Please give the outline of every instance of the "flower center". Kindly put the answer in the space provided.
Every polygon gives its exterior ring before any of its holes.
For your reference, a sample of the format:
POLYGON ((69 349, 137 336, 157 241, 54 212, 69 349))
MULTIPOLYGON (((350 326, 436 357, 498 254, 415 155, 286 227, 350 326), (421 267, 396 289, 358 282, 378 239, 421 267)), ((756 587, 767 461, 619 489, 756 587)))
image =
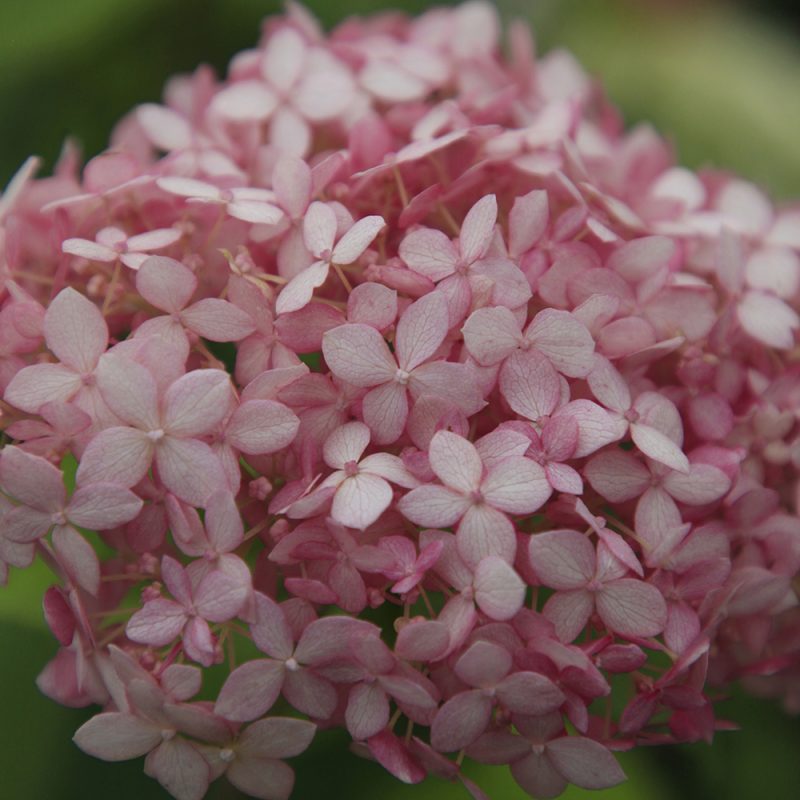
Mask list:
POLYGON ((236 754, 231 748, 225 748, 219 751, 219 759, 225 763, 229 763, 234 760, 236 754))
POLYGON ((294 657, 291 657, 285 661, 285 665, 286 669, 292 672, 299 670, 299 665, 294 657))
POLYGON ((399 384, 404 386, 408 384, 410 377, 410 373, 402 369, 398 368, 395 374, 395 381, 399 384))
POLYGON ((165 433, 162 429, 155 429, 150 431, 146 433, 147 438, 154 442, 158 442, 164 437, 165 433))
POLYGON ((344 468, 345 475, 349 478, 355 477, 358 473, 358 464, 355 460, 351 460, 345 463, 344 468))

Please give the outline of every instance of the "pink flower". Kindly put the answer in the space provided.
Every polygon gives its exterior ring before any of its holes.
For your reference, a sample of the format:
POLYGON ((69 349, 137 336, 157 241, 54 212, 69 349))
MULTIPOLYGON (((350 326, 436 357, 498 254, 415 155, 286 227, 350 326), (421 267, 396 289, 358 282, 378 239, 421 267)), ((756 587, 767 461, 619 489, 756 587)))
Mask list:
POLYGON ((445 298, 440 293, 434 292, 411 304, 398 323, 395 338, 395 355, 391 353, 382 336, 372 327, 359 323, 346 324, 327 332, 323 338, 322 348, 325 359, 335 376, 354 385, 369 389, 362 402, 363 417, 379 444, 391 443, 399 438, 405 427, 409 407, 408 394, 414 400, 422 394, 441 395, 468 413, 474 412, 482 401, 464 365, 432 359, 447 335, 448 327, 445 298))
POLYGON ((183 649, 189 658, 208 667, 216 661, 216 642, 207 622, 222 623, 238 615, 247 595, 247 587, 220 570, 207 572, 194 586, 185 568, 170 557, 165 555, 161 564, 161 574, 167 588, 175 600, 157 599, 146 601, 144 606, 132 616, 126 627, 126 635, 133 641, 159 647, 171 644, 179 635, 182 639, 183 649))
POLYGON ((276 303, 276 313, 283 314, 301 309, 309 303, 315 289, 323 285, 327 279, 331 265, 346 265, 355 262, 372 242, 385 225, 385 221, 381 216, 373 215, 344 225, 344 230, 340 232, 338 218, 330 206, 320 202, 314 202, 309 206, 303 221, 303 231, 305 246, 316 260, 290 280, 278 296, 276 303))
POLYGON ((183 234, 177 229, 165 229, 155 230, 140 234, 129 236, 121 229, 114 227, 106 227, 97 233, 95 241, 77 238, 68 239, 63 242, 62 248, 65 253, 78 256, 93 261, 112 263, 119 259, 125 266, 137 270, 148 257, 150 252, 163 249, 177 242, 183 234))
POLYGON ((666 620, 666 605, 660 592, 652 585, 640 580, 625 577, 629 568, 615 558, 604 543, 598 544, 597 551, 585 536, 573 530, 556 530, 535 535, 530 539, 529 552, 531 563, 543 584, 558 591, 545 604, 544 614, 555 624, 557 632, 562 641, 571 642, 583 628, 595 609, 609 630, 625 637, 653 637, 662 631, 666 620))
POLYGON ((203 505, 210 494, 226 482, 222 466, 207 444, 197 438, 212 431, 227 413, 233 397, 227 373, 217 370, 196 370, 174 381, 160 399, 154 378, 146 368, 122 356, 110 354, 105 356, 99 369, 98 384, 105 400, 126 425, 107 428, 95 436, 86 448, 77 473, 78 485, 87 485, 106 479, 128 488, 142 479, 154 460, 164 486, 182 499, 195 505, 203 505))
POLYGON ((446 431, 441 431, 432 438, 429 450, 431 467, 444 486, 429 484, 413 490, 401 500, 398 506, 402 513, 414 523, 428 527, 448 527, 459 522, 456 534, 459 552, 468 564, 475 565, 487 555, 497 555, 512 563, 517 546, 513 526, 505 514, 531 514, 543 505, 552 492, 542 468, 533 461, 520 456, 505 458, 486 472, 477 449, 467 440, 446 431))

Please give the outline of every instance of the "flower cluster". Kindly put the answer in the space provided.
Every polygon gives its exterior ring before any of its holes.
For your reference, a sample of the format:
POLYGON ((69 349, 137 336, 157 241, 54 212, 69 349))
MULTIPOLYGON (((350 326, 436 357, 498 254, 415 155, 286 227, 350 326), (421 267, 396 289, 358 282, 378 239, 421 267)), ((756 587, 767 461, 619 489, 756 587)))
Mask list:
POLYGON ((141 105, 118 124, 109 150, 84 165, 68 144, 52 177, 37 179, 32 158, 13 180, 0 201, 0 380, 4 445, 0 453, 0 579, 41 557, 59 578, 44 598, 45 617, 61 648, 39 677, 40 690, 66 706, 102 706, 75 734, 79 748, 104 760, 145 759, 145 770, 179 800, 198 800, 220 775, 253 797, 286 800, 295 775, 284 760, 305 751, 319 726, 346 727, 356 751, 412 784, 431 774, 462 782, 476 800, 486 796, 460 769, 464 758, 509 767, 517 783, 535 798, 557 797, 569 783, 599 790, 625 778, 612 752, 643 744, 711 739, 718 726, 712 705, 734 680, 800 711, 799 488, 800 452, 800 210, 776 210, 757 187, 727 174, 691 172, 675 165, 668 145, 647 126, 625 132, 614 109, 566 52, 537 58, 526 28, 512 26, 503 52, 494 9, 475 1, 410 20, 395 14, 346 21, 327 37, 298 5, 266 24, 260 46, 236 56, 222 82, 207 67, 168 82, 164 103, 141 105), (214 689, 210 667, 225 663, 229 672, 214 689))

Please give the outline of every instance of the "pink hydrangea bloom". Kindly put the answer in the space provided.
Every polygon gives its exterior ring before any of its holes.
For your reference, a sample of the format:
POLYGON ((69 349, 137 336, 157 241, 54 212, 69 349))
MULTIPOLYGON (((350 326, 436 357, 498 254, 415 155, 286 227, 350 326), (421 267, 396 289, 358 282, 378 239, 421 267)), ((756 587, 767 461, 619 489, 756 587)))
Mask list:
POLYGON ((800 212, 774 207, 761 190, 734 176, 677 167, 667 143, 651 130, 624 131, 594 82, 564 53, 538 58, 524 27, 515 26, 505 49, 494 6, 475 0, 413 18, 352 19, 329 35, 294 2, 218 80, 207 67, 168 82, 162 104, 143 103, 116 128, 109 149, 79 169, 76 148, 67 148, 53 179, 37 179, 38 159, 28 159, 0 198, 0 583, 40 559, 56 575, 42 606, 59 648, 36 682, 45 695, 71 707, 100 706, 74 737, 84 752, 111 761, 145 756, 144 769, 178 800, 199 800, 220 777, 254 798, 288 800, 295 781, 287 760, 308 748, 318 725, 345 728, 356 751, 409 784, 433 774, 462 784, 476 800, 488 797, 461 769, 464 757, 508 767, 520 787, 534 797, 556 797, 569 785, 603 789, 625 779, 612 753, 639 743, 712 741, 716 700, 736 680, 797 710, 800 471, 800 212), (224 678, 220 690, 199 695, 211 669, 224 678), (279 697, 294 716, 276 716, 279 697))

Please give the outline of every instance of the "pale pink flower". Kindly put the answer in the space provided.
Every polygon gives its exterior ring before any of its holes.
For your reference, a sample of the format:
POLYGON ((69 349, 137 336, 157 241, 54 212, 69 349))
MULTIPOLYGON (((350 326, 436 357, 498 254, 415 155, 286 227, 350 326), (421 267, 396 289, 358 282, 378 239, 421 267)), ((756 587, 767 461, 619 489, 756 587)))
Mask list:
POLYGON ((401 436, 407 420, 409 404, 408 393, 414 401, 421 395, 431 394, 442 396, 467 413, 473 413, 481 406, 481 399, 465 365, 433 359, 448 332, 447 305, 443 295, 435 291, 412 304, 402 315, 397 325, 394 355, 379 332, 369 325, 350 323, 327 332, 323 338, 322 348, 325 359, 334 375, 356 386, 370 389, 362 400, 362 415, 378 444, 392 443, 401 436))
POLYGON ((482 292, 484 285, 488 285, 490 298, 493 304, 516 308, 524 304, 531 296, 530 287, 518 267, 511 260, 487 256, 492 240, 497 217, 497 203, 495 195, 486 195, 473 206, 465 217, 458 240, 454 243, 443 233, 435 229, 421 228, 408 234, 400 244, 399 255, 410 268, 433 281, 448 299, 450 323, 454 324, 462 319, 468 311, 474 294, 482 292))
POLYGON ((179 230, 173 228, 152 230, 144 233, 128 236, 122 229, 115 227, 107 227, 98 231, 94 241, 78 238, 65 239, 62 245, 63 252, 97 262, 113 263, 118 260, 131 269, 137 270, 148 257, 151 252, 163 249, 175 243, 181 238, 182 234, 179 230))
POLYGON ((209 446, 199 438, 211 432, 227 414, 233 401, 231 386, 227 374, 219 370, 196 370, 174 381, 161 398, 151 371, 123 356, 108 354, 103 358, 98 375, 98 384, 105 400, 126 425, 106 428, 90 441, 82 457, 77 474, 78 485, 87 485, 105 480, 114 481, 125 487, 131 487, 144 477, 154 461, 165 487, 182 499, 194 505, 202 506, 213 491, 226 485, 225 471, 209 446))
POLYGON ((319 490, 323 491, 330 487, 334 488, 331 514, 334 520, 346 526, 362 530, 370 526, 391 503, 393 494, 389 482, 411 489, 419 483, 406 469, 399 457, 383 453, 378 453, 361 458, 369 443, 371 433, 365 424, 358 422, 352 422, 339 427, 326 441, 323 448, 323 456, 327 465, 336 470, 319 485, 319 490))
POLYGON ((189 304, 197 288, 197 279, 190 269, 180 262, 166 257, 151 257, 141 264, 136 276, 136 289, 146 301, 167 315, 150 318, 137 328, 135 336, 161 335, 177 343, 188 351, 189 343, 186 334, 186 330, 213 341, 239 341, 253 333, 255 326, 247 313, 230 302, 217 298, 206 298, 189 304))
POLYGON ((0 453, 0 489, 20 504, 4 513, 4 539, 24 545, 40 539, 52 531, 52 544, 56 555, 71 578, 93 595, 99 590, 100 575, 99 562, 93 549, 76 527, 98 530, 113 528, 134 518, 143 506, 142 500, 125 488, 112 482, 100 482, 78 489, 68 501, 61 472, 48 461, 13 446, 7 446, 0 453))
POLYGON ((386 224, 384 218, 377 215, 369 216, 347 225, 341 230, 335 213, 329 204, 314 202, 308 207, 303 222, 303 233, 305 245, 315 261, 291 279, 278 296, 276 303, 276 313, 283 314, 301 309, 309 303, 315 290, 325 283, 332 264, 345 265, 353 263, 362 255, 386 224))
POLYGON ((218 205, 230 216, 248 223, 255 224, 276 225, 283 219, 283 212, 274 203, 274 194, 269 190, 252 187, 242 187, 230 189, 222 189, 213 184, 191 178, 175 177, 161 177, 156 182, 160 189, 186 199, 188 203, 218 205))
POLYGON ((529 543, 529 556, 532 565, 543 584, 558 591, 546 602, 544 613, 555 625, 559 637, 565 642, 571 642, 583 628, 595 609, 609 630, 624 637, 653 637, 662 631, 666 620, 666 605, 660 591, 645 581, 625 577, 629 568, 618 560, 602 542, 595 548, 586 536, 572 530, 554 530, 532 536, 529 543))
POLYGON ((464 749, 474 742, 488 727, 495 704, 512 713, 532 715, 543 715, 554 711, 564 702, 564 694, 545 676, 534 672, 513 670, 513 659, 505 648, 492 642, 479 640, 470 646, 455 663, 454 670, 459 679, 472 688, 454 694, 439 709, 431 727, 431 744, 437 750, 448 752, 464 749))
POLYGON ((167 588, 175 600, 157 599, 146 601, 143 607, 132 616, 126 627, 126 635, 133 641, 157 647, 168 645, 180 636, 184 651, 189 658, 208 667, 216 661, 216 641, 208 624, 225 622, 238 614, 247 597, 248 589, 240 580, 232 578, 221 570, 210 570, 194 584, 187 571, 177 561, 165 555, 161 563, 161 575, 167 588))
POLYGON ((6 401, 30 413, 35 413, 46 403, 53 401, 73 401, 78 407, 94 416, 103 404, 95 385, 95 372, 100 358, 108 344, 108 327, 99 309, 83 295, 68 287, 62 290, 50 304, 44 319, 45 343, 58 360, 58 364, 44 363, 26 367, 16 374, 7 387, 4 396, 6 401))
POLYGON ((201 747, 201 753, 209 763, 214 778, 224 774, 235 787, 250 796, 267 800, 288 800, 294 785, 294 771, 282 760, 298 755, 308 748, 316 731, 316 725, 306 720, 284 717, 269 717, 249 725, 232 741, 201 747))
POLYGON ((512 564, 516 550, 514 528, 506 514, 531 514, 543 505, 552 492, 543 468, 528 458, 513 456, 503 460, 486 470, 477 449, 468 440, 447 431, 440 431, 432 438, 429 450, 431 468, 444 486, 429 484, 416 488, 400 500, 398 508, 411 522, 428 527, 447 527, 459 523, 456 534, 459 552, 468 564, 476 565, 487 555, 497 555, 512 564))
POLYGON ((531 796, 543 798, 558 797, 570 782, 585 789, 602 789, 611 787, 623 781, 626 777, 610 751, 600 743, 586 737, 564 735, 563 722, 557 712, 539 716, 513 715, 513 724, 520 735, 515 735, 506 730, 487 733, 469 748, 469 755, 482 763, 497 764, 509 764, 514 779, 531 796))

